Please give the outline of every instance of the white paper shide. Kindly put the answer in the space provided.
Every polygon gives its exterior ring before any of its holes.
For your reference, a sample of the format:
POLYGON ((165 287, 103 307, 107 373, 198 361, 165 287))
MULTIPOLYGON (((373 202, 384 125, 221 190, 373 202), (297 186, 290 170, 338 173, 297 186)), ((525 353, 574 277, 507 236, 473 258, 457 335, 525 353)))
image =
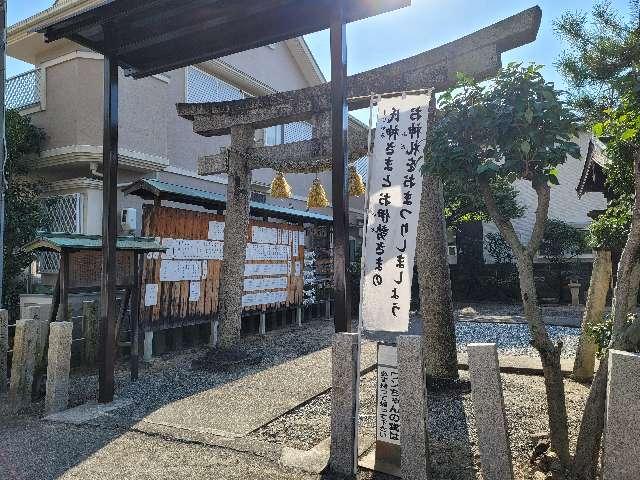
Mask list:
POLYGON ((430 94, 400 94, 390 98, 382 98, 378 104, 378 115, 373 152, 369 162, 368 195, 367 216, 364 233, 362 284, 362 325, 365 330, 403 332, 408 329, 414 259, 418 218, 421 198, 423 154, 427 128, 428 106, 430 94))

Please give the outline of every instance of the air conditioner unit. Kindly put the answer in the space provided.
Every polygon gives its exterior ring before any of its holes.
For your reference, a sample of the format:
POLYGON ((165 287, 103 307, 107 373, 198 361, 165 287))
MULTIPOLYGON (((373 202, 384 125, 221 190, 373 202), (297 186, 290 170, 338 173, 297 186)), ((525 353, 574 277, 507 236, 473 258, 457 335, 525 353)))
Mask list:
POLYGON ((121 225, 122 229, 126 234, 133 235, 137 228, 137 210, 134 208, 123 208, 121 214, 121 225))

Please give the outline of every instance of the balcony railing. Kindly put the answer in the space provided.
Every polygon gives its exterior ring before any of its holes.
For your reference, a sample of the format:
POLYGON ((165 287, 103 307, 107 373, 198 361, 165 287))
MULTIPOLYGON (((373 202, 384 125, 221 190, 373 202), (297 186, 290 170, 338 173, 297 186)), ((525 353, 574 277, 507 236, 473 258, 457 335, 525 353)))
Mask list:
POLYGON ((21 110, 35 106, 39 104, 41 100, 40 95, 40 85, 41 81, 40 74, 40 69, 35 69, 7 79, 5 89, 5 107, 8 109, 16 109, 21 110))

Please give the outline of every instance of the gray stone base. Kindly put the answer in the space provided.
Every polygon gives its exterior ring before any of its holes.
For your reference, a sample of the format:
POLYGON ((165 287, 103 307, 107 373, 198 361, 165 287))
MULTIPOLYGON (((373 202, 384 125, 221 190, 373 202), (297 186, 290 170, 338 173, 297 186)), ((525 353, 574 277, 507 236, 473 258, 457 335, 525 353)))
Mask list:
POLYGON ((106 404, 90 403, 85 404, 60 412, 48 415, 44 418, 48 421, 78 425, 89 422, 114 410, 128 406, 133 403, 133 399, 116 399, 111 402, 106 404))

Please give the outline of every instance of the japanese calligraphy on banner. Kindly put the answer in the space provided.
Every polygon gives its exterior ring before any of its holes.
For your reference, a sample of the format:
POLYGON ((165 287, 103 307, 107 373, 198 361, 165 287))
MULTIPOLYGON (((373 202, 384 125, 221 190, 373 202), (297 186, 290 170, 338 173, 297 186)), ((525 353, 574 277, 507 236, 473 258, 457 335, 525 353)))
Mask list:
POLYGON ((369 163, 367 216, 364 235, 362 282, 362 325, 365 330, 403 332, 408 330, 410 301, 418 218, 421 198, 423 153, 425 143, 430 93, 406 94, 380 100, 378 104, 378 116, 373 150, 369 163))

